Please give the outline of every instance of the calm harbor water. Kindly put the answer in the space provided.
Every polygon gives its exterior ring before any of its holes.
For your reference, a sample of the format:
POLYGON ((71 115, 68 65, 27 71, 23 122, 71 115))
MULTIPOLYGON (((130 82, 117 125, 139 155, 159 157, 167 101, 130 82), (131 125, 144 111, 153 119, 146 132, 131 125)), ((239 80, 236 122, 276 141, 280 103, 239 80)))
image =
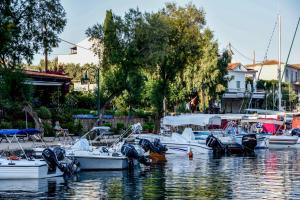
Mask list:
POLYGON ((150 167, 137 169, 133 171, 95 171, 81 172, 76 180, 66 182, 61 178, 21 181, 0 181, 0 198, 3 199, 300 199, 300 151, 294 150, 261 150, 257 152, 255 157, 225 157, 217 158, 210 154, 204 154, 194 155, 194 160, 188 160, 187 156, 183 156, 168 155, 168 163, 161 165, 154 165, 150 167))

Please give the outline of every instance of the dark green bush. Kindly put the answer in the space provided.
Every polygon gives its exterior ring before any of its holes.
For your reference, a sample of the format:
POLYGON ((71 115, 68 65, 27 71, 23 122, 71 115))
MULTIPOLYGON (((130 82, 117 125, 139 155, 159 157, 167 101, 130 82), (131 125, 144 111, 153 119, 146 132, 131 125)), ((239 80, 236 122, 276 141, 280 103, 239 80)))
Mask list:
POLYGON ((70 121, 61 125, 63 127, 61 128, 68 129, 69 133, 71 134, 75 134, 76 132, 76 127, 73 121, 70 121))
POLYGON ((80 109, 76 109, 72 110, 72 114, 74 115, 81 114, 91 114, 92 111, 90 109, 78 108, 80 109))
POLYGON ((115 113, 115 111, 113 110, 105 110, 104 113, 106 115, 114 115, 115 113))
POLYGON ((143 130, 146 131, 147 130, 148 132, 149 128, 149 127, 147 123, 144 123, 142 126, 143 130))
MULTIPOLYGON (((26 128, 26 121, 20 120, 16 120, 18 121, 14 121, 13 124, 13 128, 19 129, 23 129, 26 128)), ((28 129, 29 128, 33 128, 34 126, 32 122, 27 122, 28 129)))
POLYGON ((12 123, 10 122, 3 121, 1 122, 0 123, 0 129, 9 129, 13 128, 12 123))
POLYGON ((140 118, 146 118, 154 116, 153 115, 153 113, 148 111, 146 111, 142 109, 137 109, 135 110, 133 115, 140 118))
POLYGON ((155 126, 153 122, 145 122, 142 127, 143 127, 143 130, 146 130, 152 132, 154 130, 155 126))
POLYGON ((104 125, 102 126, 105 126, 112 127, 112 123, 108 122, 106 122, 102 124, 104 125))
POLYGON ((42 119, 51 119, 52 115, 50 111, 47 107, 43 106, 42 106, 38 109, 37 113, 38 111, 38 116, 42 119))
POLYGON ((116 124, 117 131, 118 130, 120 130, 125 128, 125 127, 124 123, 120 123, 120 122, 116 124))
POLYGON ((76 120, 75 123, 75 128, 74 126, 75 130, 74 134, 77 135, 81 135, 83 130, 83 127, 80 121, 78 120, 76 120))
POLYGON ((44 136, 50 137, 54 137, 55 136, 55 132, 53 128, 49 123, 45 122, 43 124, 44 132, 44 136))

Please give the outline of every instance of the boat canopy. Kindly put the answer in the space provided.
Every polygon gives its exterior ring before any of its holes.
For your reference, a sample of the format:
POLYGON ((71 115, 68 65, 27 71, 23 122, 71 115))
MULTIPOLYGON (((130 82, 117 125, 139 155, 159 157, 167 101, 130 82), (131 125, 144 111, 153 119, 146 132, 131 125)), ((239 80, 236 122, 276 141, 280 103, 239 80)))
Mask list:
POLYGON ((0 129, 0 135, 22 135, 27 134, 31 135, 38 134, 41 132, 37 129, 32 128, 29 128, 25 129, 0 129))
POLYGON ((240 120, 245 118, 246 117, 253 117, 253 115, 245 114, 181 114, 183 115, 171 116, 166 116, 162 119, 162 123, 163 125, 176 126, 195 125, 199 126, 214 125, 221 125, 221 121, 224 120, 240 120))
POLYGON ((262 123, 271 124, 280 125, 280 126, 284 124, 284 123, 283 121, 268 119, 247 119, 245 120, 241 120, 241 123, 262 123))

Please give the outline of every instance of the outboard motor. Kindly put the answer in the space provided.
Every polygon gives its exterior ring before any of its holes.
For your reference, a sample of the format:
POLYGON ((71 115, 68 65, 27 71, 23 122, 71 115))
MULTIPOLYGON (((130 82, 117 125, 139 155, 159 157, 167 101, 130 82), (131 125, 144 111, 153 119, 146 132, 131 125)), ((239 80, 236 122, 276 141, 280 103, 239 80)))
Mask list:
POLYGON ((158 152, 156 153, 162 152, 160 153, 165 153, 168 149, 165 144, 164 146, 160 141, 161 140, 156 138, 153 143, 153 144, 158 150, 158 152))
POLYGON ((147 166, 151 165, 150 164, 149 158, 148 160, 147 157, 143 155, 142 156, 138 154, 138 152, 136 150, 133 145, 126 143, 124 143, 121 148, 121 153, 125 156, 131 160, 135 159, 139 162, 147 166))
POLYGON ((59 147, 55 147, 53 150, 49 148, 44 149, 42 153, 42 156, 48 165, 49 171, 51 171, 55 172, 56 168, 56 167, 64 173, 64 177, 65 176, 71 177, 74 173, 78 171, 78 166, 75 160, 73 160, 69 162, 62 163, 61 160, 62 162, 65 158, 65 150, 59 147))
POLYGON ((292 128, 291 135, 294 136, 299 136, 300 138, 300 129, 298 128, 294 128, 293 130, 292 128))
POLYGON ((246 134, 248 135, 244 135, 242 138, 242 145, 245 152, 254 152, 254 150, 257 145, 257 141, 256 134, 246 134))
POLYGON ((139 144, 144 150, 146 152, 148 152, 150 149, 150 152, 153 152, 161 154, 165 153, 167 150, 166 146, 161 144, 160 140, 159 139, 155 139, 153 144, 149 140, 145 139, 140 139, 139 144))
POLYGON ((212 148, 214 153, 225 153, 226 147, 222 144, 220 140, 211 134, 211 135, 208 136, 206 140, 206 145, 211 148, 212 148))

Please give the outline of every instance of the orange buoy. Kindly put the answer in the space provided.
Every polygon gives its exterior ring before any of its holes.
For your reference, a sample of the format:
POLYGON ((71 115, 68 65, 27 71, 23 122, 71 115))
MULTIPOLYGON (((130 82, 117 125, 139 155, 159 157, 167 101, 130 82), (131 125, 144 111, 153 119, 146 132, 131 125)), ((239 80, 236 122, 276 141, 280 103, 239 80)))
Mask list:
POLYGON ((188 155, 189 159, 192 160, 193 158, 193 153, 191 149, 192 148, 189 148, 188 155))

